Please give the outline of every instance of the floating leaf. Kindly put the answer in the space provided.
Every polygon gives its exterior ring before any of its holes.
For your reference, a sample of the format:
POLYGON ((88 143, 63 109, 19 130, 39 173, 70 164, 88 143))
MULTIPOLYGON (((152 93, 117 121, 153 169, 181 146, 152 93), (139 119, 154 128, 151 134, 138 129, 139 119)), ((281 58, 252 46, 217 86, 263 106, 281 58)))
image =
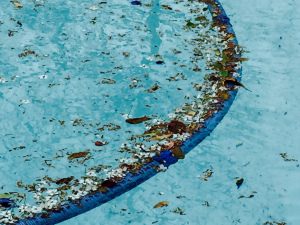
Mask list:
POLYGON ((159 60, 155 62, 157 63, 156 64, 160 65, 164 64, 164 61, 160 60, 159 60))
POLYGON ((197 26, 197 24, 195 24, 189 20, 188 22, 187 20, 186 26, 189 28, 196 28, 197 26))
POLYGON ((132 124, 138 124, 148 120, 150 120, 150 118, 146 116, 142 116, 144 117, 134 118, 132 118, 126 119, 126 122, 132 124))
POLYGON ((155 204, 153 208, 159 208, 166 207, 170 204, 169 203, 168 201, 160 201, 162 202, 157 202, 159 203, 155 204))
POLYGON ((160 87, 158 84, 154 84, 152 87, 147 90, 148 93, 152 93, 158 90, 160 87))
POLYGON ((75 160, 73 159, 83 158, 89 155, 89 152, 85 151, 83 152, 79 152, 70 154, 68 157, 69 160, 75 160))
POLYGON ((163 9, 168 10, 173 10, 171 9, 173 8, 168 5, 161 5, 163 9))
POLYGON ((249 91, 251 90, 248 89, 241 83, 234 78, 226 78, 224 81, 224 86, 226 86, 228 88, 234 88, 236 86, 242 87, 249 91))
POLYGON ((95 146, 103 146, 107 144, 106 142, 96 141, 95 144, 95 146))
POLYGON ((54 182, 58 185, 65 184, 69 184, 74 178, 74 176, 69 176, 71 177, 63 178, 59 179, 54 182))
POLYGON ((248 58, 244 58, 243 57, 239 58, 240 63, 241 62, 244 62, 250 60, 248 58))
POLYGON ((225 77, 229 76, 229 72, 227 71, 220 71, 220 75, 224 77, 225 77))
POLYGON ((242 184, 243 184, 244 180, 243 178, 240 178, 236 180, 236 183, 238 190, 242 184))
POLYGON ((173 147, 171 150, 174 156, 178 159, 184 159, 185 158, 185 154, 184 153, 179 146, 175 146, 177 147, 173 147))
POLYGON ((134 5, 139 5, 139 6, 143 4, 139 1, 135 0, 136 1, 131 1, 131 4, 134 5))
POLYGON ((158 141, 170 138, 173 134, 154 134, 151 138, 151 140, 157 140, 158 141))
POLYGON ((225 100, 229 99, 230 95, 229 96, 228 92, 224 91, 219 93, 218 92, 218 97, 219 97, 224 100, 225 100))
POLYGON ((172 132, 173 133, 178 134, 178 133, 180 134, 186 132, 186 126, 183 122, 176 120, 172 120, 168 125, 168 130, 172 132))
POLYGON ((114 84, 117 82, 115 80, 108 78, 103 78, 101 82, 103 84, 114 84))
POLYGON ((103 187, 110 188, 116 185, 116 182, 111 180, 106 180, 101 184, 102 186, 103 187))

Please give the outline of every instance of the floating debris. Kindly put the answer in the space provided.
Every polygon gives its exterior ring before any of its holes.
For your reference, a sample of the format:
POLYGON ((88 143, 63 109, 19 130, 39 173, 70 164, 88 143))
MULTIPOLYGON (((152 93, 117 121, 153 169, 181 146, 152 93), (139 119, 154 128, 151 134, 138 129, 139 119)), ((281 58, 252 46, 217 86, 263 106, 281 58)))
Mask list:
POLYGON ((138 1, 134 0, 136 1, 131 1, 131 4, 134 5, 142 5, 141 1, 138 1))
POLYGON ((171 211, 171 212, 181 215, 186 215, 185 211, 183 211, 185 210, 179 207, 176 207, 176 208, 171 211))
POLYGON ((157 202, 159 203, 155 204, 153 208, 159 208, 166 207, 170 204, 169 203, 168 201, 160 201, 162 202, 157 202))
MULTIPOLYGON (((191 46, 188 51, 179 45, 169 51, 174 55, 174 60, 157 54, 147 58, 145 62, 141 62, 134 51, 129 52, 124 48, 119 48, 117 53, 111 50, 116 47, 115 42, 123 43, 127 35, 123 32, 107 30, 107 43, 111 49, 100 52, 103 62, 107 63, 110 68, 96 75, 95 84, 116 84, 111 93, 102 93, 99 98, 92 98, 88 102, 98 107, 103 103, 109 107, 107 111, 116 117, 111 121, 89 121, 85 115, 76 114, 71 110, 71 115, 75 120, 45 117, 44 120, 51 123, 50 135, 59 135, 58 130, 66 131, 69 127, 71 132, 79 144, 84 136, 87 140, 99 148, 72 153, 65 149, 56 150, 52 156, 42 154, 40 170, 51 170, 64 160, 69 168, 75 168, 82 173, 60 175, 64 178, 53 178, 47 177, 37 178, 27 185, 22 181, 17 181, 17 187, 21 189, 20 193, 26 192, 25 199, 32 199, 26 204, 20 201, 13 201, 18 205, 12 209, 3 206, 5 215, 0 214, 0 223, 14 224, 19 219, 30 218, 38 214, 45 218, 53 212, 58 212, 65 203, 70 202, 79 203, 83 197, 98 192, 105 193, 124 179, 129 173, 133 175, 140 172, 144 166, 158 157, 159 164, 153 167, 158 173, 166 170, 168 166, 163 160, 164 154, 171 154, 178 159, 183 159, 185 155, 181 147, 182 143, 205 126, 205 121, 210 118, 223 107, 223 103, 231 97, 231 91, 243 86, 239 80, 239 70, 241 62, 246 59, 240 57, 242 49, 233 42, 234 35, 227 31, 226 18, 218 17, 219 11, 215 11, 212 15, 208 12, 207 4, 215 4, 211 1, 187 2, 180 2, 159 6, 164 10, 174 10, 168 14, 183 13, 177 9, 177 4, 181 4, 187 7, 189 17, 184 17, 179 20, 182 32, 174 33, 174 40, 183 36, 184 31, 189 32, 190 39, 181 38, 186 46, 191 46), (133 124, 140 124, 144 122, 143 126, 120 126, 114 122, 121 123, 123 102, 119 109, 110 108, 111 104, 107 97, 115 97, 114 88, 120 88, 119 83, 112 78, 117 78, 119 72, 126 74, 127 65, 132 59, 136 59, 139 71, 135 74, 130 74, 129 78, 124 75, 124 79, 132 83, 124 85, 132 92, 147 96, 147 102, 140 104, 150 109, 155 109, 158 98, 158 94, 147 94, 144 90, 146 85, 153 85, 146 92, 153 93, 158 91, 167 94, 175 94, 164 87, 166 82, 184 100, 164 116, 154 112, 144 113, 156 119, 146 116, 134 118, 126 118, 126 123, 133 124), (127 156, 119 159, 113 158, 117 165, 89 165, 97 160, 85 161, 93 157, 98 158, 102 146, 112 142, 118 143, 120 148, 115 150, 127 156), (163 70, 172 65, 177 67, 164 77, 159 74, 151 73, 152 67, 163 70), (190 74, 198 75, 200 71, 205 74, 203 82, 196 79, 190 81, 190 74), (105 100, 99 104, 102 95, 105 100), (190 53, 188 60, 183 58, 190 53), (142 132, 134 133, 135 128, 142 132), (123 134, 127 135, 124 142, 123 134), (111 78, 102 78, 106 75, 111 78)), ((71 84, 77 79, 83 81, 83 76, 63 74, 59 83, 50 83, 49 87, 61 85, 55 91, 63 86, 71 84)), ((78 72, 84 67, 91 66, 90 56, 86 56, 79 59, 78 72)), ((76 100, 81 93, 86 101, 85 90, 92 88, 88 85, 75 94, 73 100, 80 108, 81 102, 76 100)), ((97 14, 98 17, 86 17, 87 26, 97 26, 101 14, 97 14)), ((22 58, 39 55, 27 47, 18 56, 22 58)), ((212 167, 203 172, 200 178, 206 181, 213 175, 212 167)), ((141 1, 131 1, 131 5, 139 5, 138 10, 153 6, 150 4, 142 5, 141 1)), ((108 2, 101 2, 85 9, 96 11, 108 2)), ((156 204, 154 208, 168 207, 169 202, 163 201, 156 204)), ((185 214, 184 210, 178 207, 171 211, 181 215, 185 214)), ((35 155, 26 154, 20 157, 26 161, 32 159, 35 155)), ((91 38, 93 32, 85 30, 83 34, 86 39, 91 38)), ((144 30, 143 25, 136 25, 134 34, 144 30)), ((69 35, 66 30, 61 36, 61 40, 68 40, 69 35)), ((126 105, 133 97, 121 96, 126 105)), ((243 184, 243 177, 236 181, 238 188, 243 184)), ((33 75, 49 73, 53 72, 45 70, 33 75)), ((127 14, 123 12, 117 17, 126 18, 127 14)), ((40 75, 38 79, 46 79, 48 75, 40 75)), ((39 137, 34 138, 43 144, 43 139, 39 137)), ((12 37, 15 33, 12 29, 8 34, 12 37)), ((23 24, 16 22, 19 29, 23 24)), ((75 51, 74 58, 70 57, 70 62, 77 56, 75 51)), ((255 197, 253 192, 248 198, 255 197)), ((161 37, 167 34, 161 31, 161 37)), ((209 203, 205 201, 204 205, 208 207, 209 203)), ((45 62, 39 62, 41 66, 45 62)), ((24 148, 24 152, 30 150, 24 148)))
POLYGON ((103 84, 115 84, 116 82, 116 81, 110 78, 103 78, 101 82, 103 84))
POLYGON ((103 146, 107 144, 106 142, 96 141, 95 144, 95 146, 103 146))
POLYGON ((238 190, 240 188, 244 181, 244 179, 242 178, 237 178, 236 183, 238 190))
POLYGON ((207 181, 208 181, 209 178, 212 177, 213 173, 212 169, 206 169, 208 170, 204 171, 200 177, 202 180, 207 181))
POLYGON ((34 50, 26 49, 25 50, 17 56, 20 58, 22 58, 32 55, 33 56, 37 56, 36 52, 34 50))
POLYGON ((158 84, 154 84, 152 87, 147 90, 148 93, 152 93, 158 90, 160 87, 158 84))
POLYGON ((150 118, 146 116, 142 116, 144 117, 134 118, 130 118, 126 119, 126 122, 132 124, 137 124, 150 120, 150 118))
POLYGON ((24 8, 23 7, 23 5, 20 1, 16 0, 12 0, 11 3, 18 9, 24 8))
POLYGON ((168 130, 172 132, 173 133, 177 134, 181 134, 187 131, 185 130, 187 129, 185 124, 183 122, 176 120, 172 120, 168 125, 168 130))
POLYGON ((291 158, 287 155, 289 154, 285 152, 284 153, 280 153, 280 155, 283 159, 284 161, 289 162, 294 161, 295 162, 299 161, 297 159, 291 158))
POLYGON ((264 221, 263 225, 287 225, 287 223, 282 221, 283 222, 279 222, 273 221, 271 222, 269 221, 265 222, 264 221))
POLYGON ((55 182, 57 185, 68 184, 74 179, 74 176, 70 176, 72 177, 62 178, 55 181, 55 182))
POLYGON ((82 158, 86 158, 90 153, 87 151, 82 151, 84 152, 79 152, 73 153, 68 156, 68 159, 71 160, 82 158))
POLYGON ((202 204, 202 206, 210 207, 210 205, 208 201, 204 201, 202 204))
POLYGON ((238 197, 238 199, 245 198, 253 198, 255 195, 254 194, 258 193, 254 191, 253 190, 252 194, 251 194, 247 196, 242 195, 238 197))

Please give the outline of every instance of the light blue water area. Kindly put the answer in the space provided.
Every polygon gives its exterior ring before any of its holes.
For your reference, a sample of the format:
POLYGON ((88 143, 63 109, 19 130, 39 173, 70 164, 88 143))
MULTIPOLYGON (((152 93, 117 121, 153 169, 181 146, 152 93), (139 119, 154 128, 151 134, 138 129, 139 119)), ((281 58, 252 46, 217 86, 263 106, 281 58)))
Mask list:
MULTIPOLYGON (((135 116, 150 115, 154 118, 163 117, 186 101, 195 91, 190 89, 191 83, 201 82, 204 73, 196 77, 190 60, 194 50, 189 41, 193 34, 188 32, 182 37, 183 25, 189 19, 189 15, 176 11, 163 10, 159 4, 168 4, 159 0, 143 1, 143 7, 130 5, 130 1, 113 0, 109 1, 62 1, 23 0, 23 10, 16 10, 9 1, 1 0, 0 4, 0 96, 1 112, 0 138, 1 179, 6 182, 0 184, 1 192, 14 191, 16 181, 20 179, 30 182, 35 178, 44 176, 61 177, 86 173, 85 169, 99 163, 117 165, 117 160, 127 154, 115 150, 129 137, 129 133, 142 131, 141 127, 132 128, 125 123, 124 114, 135 116), (69 163, 66 157, 69 153, 88 150, 93 156, 84 167, 69 163), (106 125, 109 120, 125 129, 125 134, 115 130, 114 136, 107 128, 100 132, 98 128, 106 125), (181 79, 177 82, 169 82, 166 78, 182 73, 189 79, 181 79), (110 143, 100 149, 94 146, 94 142, 99 139, 110 143), (160 87, 159 91, 150 94, 146 91, 157 83, 160 87), (17 57, 28 49, 36 52, 28 57, 17 57), (48 158, 54 167, 44 164, 48 158), (157 60, 164 61, 163 65, 156 65, 157 60), (177 55, 173 53, 179 50, 183 53, 177 55)), ((214 132, 182 160, 138 187, 95 209, 61 224, 66 225, 121 225, 125 224, 194 225, 284 225, 300 225, 300 219, 300 128, 299 116, 300 88, 300 63, 300 2, 296 0, 225 0, 220 0, 230 18, 240 43, 248 52, 244 55, 250 59, 243 64, 243 82, 251 92, 241 88, 236 100, 227 115, 214 132), (156 203, 167 200, 168 206, 160 208, 152 208, 156 203), (242 178, 244 182, 238 189, 236 182, 242 178)), ((204 62, 197 62, 200 69, 205 67, 204 62)), ((175 0, 178 5, 184 1, 175 0)))
POLYGON ((299 115, 300 89, 299 63, 300 53, 300 2, 296 0, 279 1, 275 0, 221 0, 231 20, 241 45, 249 51, 245 56, 251 59, 243 64, 243 82, 252 92, 241 90, 230 111, 215 131, 183 160, 169 169, 166 173, 160 174, 137 188, 110 202, 87 213, 64 223, 65 225, 82 224, 96 225, 103 224, 175 224, 189 224, 224 225, 241 224, 245 225, 262 224, 268 221, 274 224, 285 222, 289 225, 300 225, 300 170, 299 166, 300 156, 300 123, 298 119, 299 115), (164 200, 169 201, 169 206, 164 208, 152 209, 156 203, 164 200), (213 171, 212 176, 205 181, 199 177, 209 168, 213 171), (186 215, 180 215, 170 211, 178 207, 184 209, 186 215), (237 190, 236 177, 244 178, 244 184, 237 190), (286 161, 281 157, 280 153, 287 153, 286 161), (247 197, 253 194, 253 198, 238 198, 243 195, 247 197))
MULTIPOLYGON (((84 173, 86 169, 100 163, 114 166, 118 165, 118 160, 127 155, 118 151, 121 146, 133 132, 142 133, 141 127, 128 125, 125 121, 126 114, 131 117, 151 116, 152 119, 158 118, 163 119, 170 113, 183 104, 186 98, 196 94, 196 90, 191 87, 193 83, 201 82, 204 75, 194 76, 194 64, 190 63, 193 50, 186 37, 178 35, 174 37, 174 33, 182 34, 186 16, 180 12, 160 12, 159 1, 154 1, 153 7, 132 6, 129 1, 92 2, 88 1, 68 1, 61 5, 61 1, 24 1, 21 9, 16 9, 10 1, 3 1, 0 11, 1 28, 0 53, 1 89, 0 100, 2 107, 1 113, 0 148, 3 169, 1 177, 15 177, 7 180, 5 190, 14 190, 16 180, 31 182, 35 177, 52 176, 69 176, 73 173, 84 173), (65 156, 73 152, 87 151, 94 155, 83 168, 75 164, 69 165, 65 156), (122 134, 117 128, 114 134, 106 126, 111 124, 122 127, 122 134), (101 148, 93 146, 96 140, 109 143, 101 148), (160 88, 152 93, 148 92, 155 84, 160 88), (169 20, 177 16, 179 19, 170 26, 169 20), (172 82, 167 79, 179 75, 177 82, 172 82), (182 54, 176 55, 172 52, 180 50, 182 54), (159 35, 159 24, 164 36, 159 35), (26 56, 21 54, 29 51, 33 51, 26 56), (20 167, 13 167, 14 163, 20 167), (161 65, 155 62, 162 61, 161 65), (23 168, 21 173, 19 168, 23 168)), ((204 67, 204 62, 199 62, 197 66, 204 67)), ((145 5, 151 3, 144 1, 145 5)))
MULTIPOLYGON (((206 58, 213 64, 212 57, 223 49, 220 32, 209 28, 212 18, 205 4, 201 3, 178 2, 174 3, 174 10, 163 9, 159 1, 143 1, 143 6, 134 6, 128 1, 115 0, 106 2, 72 1, 32 1, 4 1, 0 10, 0 103, 2 107, 0 113, 0 160, 1 196, 12 198, 15 192, 27 195, 21 200, 22 204, 39 205, 38 212, 45 206, 40 200, 50 202, 37 194, 27 193, 36 191, 45 194, 46 190, 52 192, 62 178, 69 178, 78 184, 82 181, 76 180, 89 175, 90 170, 97 171, 100 181, 110 175, 104 168, 110 167, 114 168, 132 155, 120 148, 130 142, 129 150, 133 152, 144 151, 155 141, 145 143, 139 135, 151 126, 170 117, 179 108, 199 97, 201 92, 193 86, 203 81, 203 77, 210 72, 206 58), (185 24, 201 12, 206 21, 191 29, 185 24), (148 115, 149 121, 132 126, 125 118, 132 117, 140 117, 148 115), (48 185, 46 189, 35 190, 41 183, 48 185), (200 53, 196 54, 198 45, 203 47, 200 53), (148 147, 137 147, 144 143, 148 147)), ((59 203, 69 200, 64 190, 60 190, 59 203)), ((23 215, 23 207, 13 209, 23 215)), ((71 185, 63 187, 70 191, 71 185)), ((197 114, 189 109, 189 113, 197 114)))

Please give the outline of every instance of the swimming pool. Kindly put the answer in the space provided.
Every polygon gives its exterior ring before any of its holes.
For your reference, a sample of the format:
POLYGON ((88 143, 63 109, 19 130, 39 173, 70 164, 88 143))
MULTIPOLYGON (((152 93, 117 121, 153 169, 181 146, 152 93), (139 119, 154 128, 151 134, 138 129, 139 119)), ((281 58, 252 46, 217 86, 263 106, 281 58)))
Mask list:
POLYGON ((206 138, 202 143, 181 161, 164 173, 115 200, 75 219, 65 222, 65 224, 82 224, 84 220, 96 225, 102 220, 110 220, 109 224, 205 224, 209 225, 216 224, 263 224, 269 221, 294 225, 300 224, 299 209, 299 181, 300 173, 297 161, 286 161, 279 154, 287 152, 289 159, 300 160, 299 147, 299 129, 300 125, 296 118, 299 114, 299 88, 300 80, 298 75, 299 67, 298 61, 300 48, 299 19, 299 2, 290 0, 286 1, 274 1, 220 0, 230 18, 241 45, 250 52, 244 55, 249 58, 248 62, 243 63, 243 83, 253 92, 240 91, 230 111, 210 137, 206 138), (153 209, 154 204, 167 199, 170 203, 169 207, 159 210, 153 209), (207 181, 199 179, 203 172, 211 168, 214 172, 212 177, 207 181), (243 185, 237 190, 235 177, 243 177, 245 180, 243 185), (178 207, 184 209, 186 216, 171 212, 178 207), (238 198, 242 195, 249 197, 253 191, 257 192, 253 198, 238 198))
MULTIPOLYGON (((292 120, 297 112, 296 104, 298 100, 295 86, 299 83, 299 78, 293 76, 293 80, 280 78, 282 74, 296 74, 297 67, 293 67, 292 53, 296 56, 297 42, 289 36, 279 35, 279 40, 275 39, 277 31, 267 29, 275 21, 261 20, 260 16, 270 11, 270 18, 275 19, 272 14, 283 13, 275 11, 267 4, 259 10, 250 11, 244 2, 240 6, 232 5, 227 10, 236 10, 236 14, 229 17, 238 19, 233 21, 242 43, 250 52, 247 56, 252 60, 246 65, 244 82, 253 92, 243 91, 239 96, 230 113, 211 136, 198 147, 202 150, 193 152, 166 173, 161 174, 130 192, 78 218, 64 222, 68 224, 101 224, 101 220, 108 224, 221 224, 257 224, 262 224, 268 221, 285 221, 289 224, 297 224, 298 219, 295 211, 299 205, 293 201, 297 187, 295 182, 291 185, 279 184, 278 180, 295 180, 299 174, 298 164, 295 160, 299 159, 296 149, 299 145, 297 141, 297 121, 292 120), (160 208, 152 208, 155 204, 162 201, 169 201, 168 206, 160 208), (244 177, 244 183, 237 190, 236 181, 244 177), (239 16, 245 14, 258 15, 256 19, 239 16), (286 70, 282 70, 287 63, 292 63, 286 70), (286 131, 286 121, 292 121, 286 131), (278 77, 269 77, 271 72, 278 77), (282 173, 289 174, 284 179, 282 173), (285 150, 272 150, 279 147, 285 150), (290 47, 291 43, 295 43, 295 47, 290 47), (275 120, 279 127, 274 126, 275 120), (288 44, 285 50, 283 44, 288 44), (274 38, 271 43, 269 37, 274 38), (268 63, 270 67, 263 67, 268 63), (285 105, 285 101, 292 102, 285 105)), ((66 111, 63 115, 68 119, 47 118, 51 122, 64 125, 64 121, 72 121, 72 125, 82 125, 83 121, 78 118, 68 118, 69 115, 76 115, 77 110, 90 116, 89 109, 93 108, 95 112, 102 107, 96 96, 101 95, 106 98, 105 93, 99 93, 99 88, 92 90, 85 95, 87 87, 90 88, 88 77, 83 77, 85 86, 78 82, 71 82, 69 91, 60 93, 59 88, 54 90, 55 96, 51 99, 50 89, 58 87, 65 81, 71 81, 74 70, 83 71, 88 75, 112 65, 101 65, 97 68, 88 65, 94 57, 92 48, 84 53, 77 48, 74 40, 81 35, 72 37, 68 43, 75 43, 63 47, 69 49, 68 54, 61 57, 52 45, 41 49, 52 49, 58 58, 57 62, 49 62, 47 70, 36 72, 35 78, 48 82, 45 89, 41 84, 39 92, 27 93, 31 97, 43 93, 53 105, 53 111, 46 109, 50 116, 66 111), (58 64, 61 71, 66 71, 66 74, 55 74, 59 77, 52 77, 51 64, 55 70, 58 64), (80 63, 87 66, 76 68, 72 71, 67 71, 73 59, 74 66, 80 63), (76 106, 71 98, 82 94, 82 99, 76 106), (95 100, 94 106, 86 106, 86 99, 95 100), (56 106, 61 105, 70 110, 63 110, 56 106), (72 104, 62 100, 67 97, 72 104), (96 93, 92 97, 89 93, 96 93)), ((50 140, 45 136, 39 150, 57 145, 75 146, 79 149, 94 146, 94 139, 87 139, 85 133, 76 132, 68 138, 68 143, 59 143, 60 132, 51 126, 47 132, 55 132, 57 136, 50 140)), ((30 110, 30 101, 22 96, 22 91, 17 91, 21 96, 9 99, 20 103, 22 109, 30 110)), ((130 105, 131 98, 124 95, 124 108, 129 105, 128 114, 132 114, 131 109, 144 113, 146 109, 130 105)), ((138 46, 153 55, 156 50, 155 46, 160 44, 158 36, 152 35, 152 48, 138 46)), ((108 96, 116 101, 112 105, 118 104, 120 95, 124 93, 121 86, 110 91, 115 96, 108 96)), ((158 73, 163 73, 160 65, 161 58, 146 58, 143 62, 156 64, 158 73)), ((35 74, 31 69, 44 67, 37 62, 32 65, 25 64, 22 70, 35 74)), ((101 9, 102 5, 93 4, 82 7, 92 11, 101 9)), ((109 85, 118 79, 110 78, 101 80, 99 85, 109 85)), ((168 98, 164 98, 165 108, 160 105, 154 106, 166 111, 173 101, 167 102, 168 98)), ((109 161, 112 153, 100 154, 108 163, 113 164, 114 160, 109 161)), ((30 78, 24 73, 21 84, 30 85, 30 78)), ((34 120, 39 112, 33 107, 29 119, 34 120)), ((98 24, 96 17, 88 17, 91 27, 98 24)), ((27 136, 23 136, 22 127, 18 127, 21 135, 16 135, 21 143, 27 136)), ((143 33, 132 33, 127 42, 143 35, 143 33)), ((135 65, 141 55, 134 55, 133 60, 125 63, 135 65)), ((155 18, 146 19, 141 16, 139 20, 149 22, 155 26, 155 18)), ((67 13, 62 10, 57 12, 56 18, 62 17, 67 13)), ((128 51, 122 49, 120 56, 125 57, 132 50, 128 51)), ((148 84, 148 90, 155 90, 155 82, 148 84)), ((287 4, 277 8, 289 10, 292 6, 287 4)), ((14 168, 10 163, 7 174, 12 173, 14 168)), ((44 23, 39 29, 51 30, 44 23)), ((104 55, 101 61, 105 63, 110 56, 104 55)), ((62 44, 65 37, 63 34, 57 42, 62 44)), ((70 25, 70 31, 82 31, 70 25)), ((130 81, 132 71, 125 71, 130 81)), ((285 27, 286 23, 278 21, 279 26, 285 27)), ((30 134, 35 134, 32 127, 28 127, 30 134)), ((155 97, 169 95, 163 92, 155 97)), ((36 39, 39 43, 43 47, 43 40, 36 39)), ((24 37, 24 40, 32 40, 33 37, 24 37)), ((172 92, 168 94, 175 97, 177 92, 172 92)), ((18 150, 23 150, 22 145, 16 146, 18 150)), ((60 28, 57 20, 53 26, 60 28)), ((100 139, 101 143, 113 141, 100 139)), ((84 45, 81 49, 90 49, 84 45)), ((27 49, 20 49, 20 54, 27 49)), ((275 8, 278 3, 272 2, 275 8)), ((54 32, 53 37, 59 38, 54 32)), ((114 130, 117 126, 110 125, 114 130)), ((168 56, 163 63, 168 62, 168 56)), ((123 59, 115 60, 121 63, 123 59)), ((65 8, 73 7, 69 4, 65 8)), ((120 41, 120 48, 124 45, 120 41)), ((116 114, 106 111, 110 115, 116 114)), ((93 114, 97 120, 97 113, 93 114)), ((141 80, 138 76, 135 81, 141 80)), ((134 46, 140 41, 136 40, 134 46)), ((109 18, 106 14, 103 18, 109 18)), ((11 115, 12 121, 15 115, 11 115)))

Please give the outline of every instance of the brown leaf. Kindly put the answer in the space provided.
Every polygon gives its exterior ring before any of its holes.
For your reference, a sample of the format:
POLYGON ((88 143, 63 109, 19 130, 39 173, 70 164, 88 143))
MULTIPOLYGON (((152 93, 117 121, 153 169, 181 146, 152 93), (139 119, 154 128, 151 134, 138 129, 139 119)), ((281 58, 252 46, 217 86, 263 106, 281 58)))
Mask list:
POLYGON ((184 159, 185 157, 185 155, 179 146, 176 146, 171 149, 171 150, 174 156, 178 159, 184 159))
POLYGON ((218 97, 219 97, 224 100, 228 100, 230 96, 226 91, 223 91, 218 93, 218 97))
POLYGON ((138 124, 148 120, 150 120, 150 118, 146 116, 142 116, 144 117, 134 118, 132 118, 126 119, 126 122, 132 124, 138 124))
POLYGON ((104 186, 100 186, 98 189, 98 191, 104 193, 108 191, 108 188, 104 186))
POLYGON ((173 8, 168 5, 161 5, 162 7, 163 8, 167 10, 173 10, 171 9, 173 8))
POLYGON ((102 187, 110 188, 116 185, 116 182, 115 182, 111 180, 106 180, 104 181, 103 181, 102 185, 101 183, 102 187))
POLYGON ((159 208, 166 207, 170 204, 169 203, 168 201, 160 201, 162 202, 157 202, 159 203, 155 204, 153 208, 159 208))
POLYGON ((54 182, 58 185, 65 184, 69 184, 74 178, 74 176, 69 176, 71 177, 63 178, 59 179, 54 182))
POLYGON ((244 62, 250 60, 248 58, 244 58, 243 57, 239 58, 240 63, 241 62, 244 62))
POLYGON ((95 146, 99 146, 97 147, 102 146, 103 146, 107 144, 106 142, 96 141, 95 144, 95 146))
POLYGON ((181 134, 184 132, 186 132, 186 126, 183 122, 176 120, 172 120, 168 125, 168 130, 176 134, 178 133, 181 134))
POLYGON ((241 83, 234 78, 226 78, 224 81, 224 86, 226 86, 228 88, 234 88, 236 86, 242 87, 249 91, 251 90, 248 89, 241 83))
POLYGON ((158 90, 160 87, 158 84, 154 84, 152 87, 147 90, 147 92, 152 93, 158 90))
POLYGON ((75 160, 73 159, 83 158, 87 156, 88 156, 89 152, 85 151, 86 152, 79 152, 70 154, 68 157, 69 160, 75 160))

